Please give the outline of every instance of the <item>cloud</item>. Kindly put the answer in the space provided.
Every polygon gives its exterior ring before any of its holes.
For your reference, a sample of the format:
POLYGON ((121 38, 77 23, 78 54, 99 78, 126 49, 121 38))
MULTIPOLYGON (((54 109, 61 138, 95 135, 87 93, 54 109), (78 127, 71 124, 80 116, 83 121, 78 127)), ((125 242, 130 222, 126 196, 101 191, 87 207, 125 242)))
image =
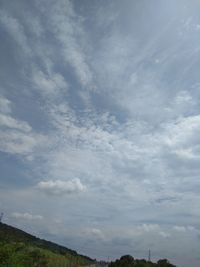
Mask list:
POLYGON ((39 144, 43 146, 44 144, 44 140, 48 141, 47 140, 44 135, 36 133, 29 124, 28 122, 18 119, 14 118, 12 112, 11 105, 11 101, 5 98, 1 98, 1 102, 3 103, 0 115, 0 138, 1 136, 0 143, 0 150, 4 152, 16 155, 27 156, 29 156, 36 148, 39 144))
POLYGON ((36 220, 42 220, 43 218, 43 216, 39 215, 35 215, 28 213, 21 213, 15 212, 11 214, 12 217, 16 219, 29 220, 29 221, 36 220))
POLYGON ((190 231, 188 232, 193 232, 197 231, 198 232, 196 228, 193 226, 183 226, 175 225, 174 227, 173 225, 173 230, 177 231, 178 232, 182 232, 182 233, 186 232, 190 231))
POLYGON ((90 239, 96 239, 105 240, 105 236, 103 232, 101 232, 103 231, 97 228, 87 228, 86 230, 85 228, 83 232, 84 236, 85 236, 90 239))
POLYGON ((77 77, 80 83, 83 87, 87 89, 92 86, 92 82, 93 76, 90 68, 87 62, 87 58, 86 53, 81 45, 81 43, 83 40, 84 35, 86 35, 82 26, 82 20, 81 16, 77 16, 74 10, 73 3, 67 0, 63 0, 56 3, 52 2, 47 11, 45 6, 49 1, 43 1, 39 3, 39 7, 42 12, 47 18, 48 23, 48 27, 55 39, 59 42, 59 46, 62 57, 66 63, 71 65, 74 70, 77 77))
POLYGON ((157 232, 160 228, 161 227, 157 224, 144 224, 140 226, 138 226, 138 230, 145 233, 146 231, 146 233, 151 232, 155 232, 156 231, 157 232))
POLYGON ((160 235, 164 238, 169 238, 171 235, 170 234, 163 231, 162 231, 158 233, 160 234, 158 235, 160 235))
MULTIPOLYGON (((1 191, 1 207, 5 206, 17 210, 43 210, 51 218, 53 209, 56 217, 63 222, 62 229, 53 226, 58 240, 67 243, 62 234, 67 224, 66 240, 71 234, 74 248, 79 245, 76 233, 81 231, 83 244, 87 239, 98 240, 98 259, 102 250, 104 255, 109 254, 104 242, 110 245, 110 254, 114 257, 128 249, 133 252, 134 247, 142 258, 147 247, 151 246, 155 247, 155 255, 178 255, 189 246, 194 250, 198 246, 196 237, 199 232, 191 227, 199 224, 199 161, 200 157, 199 134, 200 123, 199 114, 200 87, 199 82, 199 35, 194 27, 199 24, 198 12, 181 4, 170 0, 170 4, 158 1, 159 13, 146 1, 112 1, 105 5, 100 1, 84 4, 80 1, 35 0, 30 3, 26 1, 9 4, 7 0, 2 4, 0 33, 4 36, 0 45, 2 69, 8 78, 2 78, 2 97, 0 97, 0 147, 1 151, 11 154, 10 158, 2 152, 2 183, 13 189, 1 191), (68 197, 68 214, 63 213, 66 208, 66 203, 53 197, 46 198, 43 194, 36 194, 34 183, 38 190, 47 194, 60 196, 78 194, 78 198, 68 197), (171 248, 167 241, 169 236, 176 236, 171 248), (68 179, 68 177, 81 177, 81 179, 68 179), (18 188, 23 185, 20 194, 18 188), (84 235, 81 229, 86 229, 84 235)), ((51 220, 44 226, 50 230, 51 220)), ((94 253, 88 250, 84 253, 94 253)))
POLYGON ((27 156, 32 153, 35 148, 40 144, 42 145, 44 140, 43 136, 31 134, 32 135, 27 135, 23 133, 14 131, 0 131, 1 140, 0 143, 0 150, 4 152, 12 154, 17 155, 27 156))
POLYGON ((54 99, 63 95, 68 91, 68 85, 66 81, 63 76, 59 73, 52 72, 52 71, 48 74, 43 73, 41 70, 34 70, 33 73, 33 82, 35 86, 36 89, 40 90, 40 91, 45 98, 54 98, 54 99))
POLYGON ((86 190, 86 186, 81 183, 80 179, 77 178, 67 181, 58 180, 42 181, 38 183, 37 188, 46 193, 52 195, 64 195, 75 194, 80 192, 84 192, 86 190))
POLYGON ((2 9, 0 12, 0 19, 1 23, 13 39, 17 44, 18 46, 18 48, 22 49, 23 53, 24 53, 28 56, 31 56, 32 52, 30 47, 28 43, 28 40, 25 34, 23 26, 19 21, 18 19, 13 17, 4 10, 2 9))
POLYGON ((7 128, 11 128, 23 131, 24 132, 30 132, 32 129, 30 125, 26 122, 17 120, 8 115, 0 114, 0 126, 7 127, 7 128))
POLYGON ((178 232, 186 232, 186 228, 183 226, 174 226, 173 229, 178 232))
POLYGON ((166 131, 167 129, 168 137, 168 144, 171 146, 180 146, 190 144, 192 144, 198 141, 198 134, 197 134, 200 124, 200 115, 194 115, 196 116, 191 116, 179 118, 175 121, 172 123, 166 123, 165 126, 166 131))
POLYGON ((11 101, 10 101, 6 98, 2 96, 0 96, 0 112, 4 114, 9 114, 11 111, 11 101))

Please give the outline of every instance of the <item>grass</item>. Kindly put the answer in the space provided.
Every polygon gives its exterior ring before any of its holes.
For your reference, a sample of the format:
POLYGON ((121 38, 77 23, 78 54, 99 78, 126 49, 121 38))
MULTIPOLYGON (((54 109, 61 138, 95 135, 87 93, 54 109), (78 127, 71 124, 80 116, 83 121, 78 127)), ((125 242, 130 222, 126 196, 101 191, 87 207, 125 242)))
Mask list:
POLYGON ((0 267, 68 267, 85 266, 91 264, 93 260, 85 256, 77 254, 77 252, 56 244, 55 243, 40 239, 18 229, 5 224, 0 223, 0 267))

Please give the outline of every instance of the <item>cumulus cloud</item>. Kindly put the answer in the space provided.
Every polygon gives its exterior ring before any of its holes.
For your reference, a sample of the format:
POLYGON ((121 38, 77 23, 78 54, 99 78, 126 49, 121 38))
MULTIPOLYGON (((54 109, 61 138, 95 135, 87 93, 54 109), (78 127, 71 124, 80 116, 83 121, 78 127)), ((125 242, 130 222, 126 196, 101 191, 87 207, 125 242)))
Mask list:
POLYGON ((58 180, 43 181, 39 182, 37 186, 38 188, 39 189, 44 192, 51 195, 63 195, 74 194, 85 191, 86 190, 86 186, 81 183, 80 179, 76 178, 68 181, 58 180))
POLYGON ((36 215, 28 213, 23 213, 15 212, 11 214, 12 217, 16 219, 28 220, 32 221, 33 220, 42 220, 43 218, 44 217, 40 215, 36 215))

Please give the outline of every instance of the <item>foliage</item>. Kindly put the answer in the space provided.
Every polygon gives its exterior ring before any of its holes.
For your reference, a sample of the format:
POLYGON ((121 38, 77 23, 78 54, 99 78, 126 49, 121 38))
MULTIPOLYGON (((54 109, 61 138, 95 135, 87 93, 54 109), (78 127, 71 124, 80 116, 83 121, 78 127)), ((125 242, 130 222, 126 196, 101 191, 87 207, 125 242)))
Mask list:
POLYGON ((85 266, 90 264, 94 261, 85 256, 80 255, 75 251, 71 250, 48 241, 42 240, 26 233, 16 228, 0 223, 0 266, 3 267, 62 267, 85 266))
POLYGON ((143 259, 142 260, 134 259, 132 256, 128 255, 124 255, 126 256, 122 256, 119 260, 114 261, 116 262, 111 262, 109 265, 109 267, 175 267, 177 266, 173 265, 167 260, 166 259, 160 260, 156 263, 150 262, 143 259))
MULTIPOLYGON (((96 263, 88 257, 80 255, 77 252, 51 242, 40 239, 33 236, 25 232, 13 227, 0 223, 0 267, 74 267, 78 266, 78 267, 90 265, 96 263)), ((165 259, 160 260, 156 263, 151 262, 144 260, 138 260, 129 255, 124 255, 120 259, 110 263, 108 267, 177 267, 171 263, 165 259)))
POLYGON ((68 255, 66 254, 64 255, 57 253, 52 252, 46 249, 37 248, 36 246, 28 245, 24 243, 17 243, 13 242, 8 244, 4 242, 0 242, 0 266, 3 267, 28 267, 26 266, 33 267, 68 267, 85 265, 88 263, 80 256, 68 255))

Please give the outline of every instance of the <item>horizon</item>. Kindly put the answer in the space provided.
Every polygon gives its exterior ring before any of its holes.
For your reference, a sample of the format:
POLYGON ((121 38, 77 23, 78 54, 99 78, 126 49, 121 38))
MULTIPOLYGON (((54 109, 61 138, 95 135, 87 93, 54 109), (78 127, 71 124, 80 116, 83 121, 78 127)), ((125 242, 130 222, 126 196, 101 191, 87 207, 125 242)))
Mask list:
MULTIPOLYGON (((32 234, 23 230, 23 229, 18 228, 12 225, 7 224, 2 221, 4 220, 0 221, 0 225, 5 225, 9 227, 14 228, 17 230, 22 231, 22 232, 38 239, 40 239, 54 244, 71 250, 71 248, 69 247, 64 246, 66 245, 59 244, 50 240, 44 239, 39 236, 34 236, 34 234, 32 234)), ((107 260, 105 259, 101 259, 99 260, 95 258, 91 258, 87 255, 81 254, 75 248, 71 251, 73 251, 77 253, 81 256, 87 257, 92 260, 94 261, 101 262, 101 261, 106 262, 111 262, 121 258, 123 256, 127 256, 127 254, 126 255, 119 255, 118 257, 111 260, 110 260, 108 256, 107 260)), ((139 260, 146 260, 148 262, 154 262, 151 259, 151 250, 148 250, 148 256, 146 258, 136 259, 139 260)), ((135 259, 134 255, 132 255, 128 254, 129 257, 129 255, 131 256, 135 259)), ((162 259, 158 259, 156 260, 161 260, 162 259)), ((164 257, 163 259, 165 259, 164 257)), ((156 262, 158 261, 154 261, 156 262)))
POLYGON ((181 267, 199 267, 200 225, 200 176, 200 83, 199 68, 200 50, 199 46, 200 34, 200 2, 196 0, 109 0, 35 0, 31 1, 21 0, 14 1, 0 0, 0 54, 1 58, 0 65, 0 212, 4 212, 4 222, 21 228, 43 238, 76 250, 83 254, 99 259, 115 259, 127 253, 137 258, 147 258, 149 248, 152 252, 152 261, 164 258, 181 267))

